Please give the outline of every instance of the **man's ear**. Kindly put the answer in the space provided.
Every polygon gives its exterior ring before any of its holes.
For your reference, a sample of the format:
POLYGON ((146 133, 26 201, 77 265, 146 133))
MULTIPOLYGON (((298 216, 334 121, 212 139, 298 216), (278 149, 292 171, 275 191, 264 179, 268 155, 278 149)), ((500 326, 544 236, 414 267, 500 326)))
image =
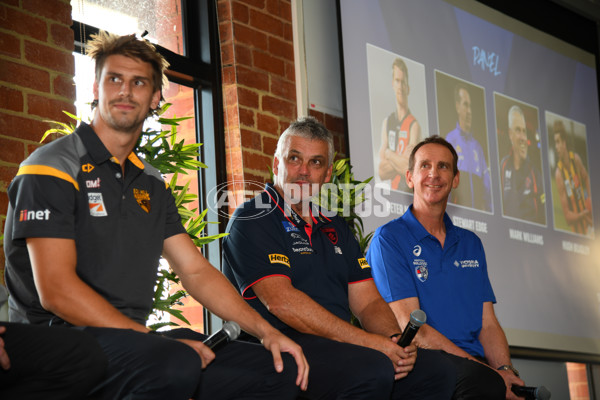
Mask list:
POLYGON ((97 100, 99 99, 99 90, 98 83, 95 79, 93 85, 93 91, 94 99, 97 100))
POLYGON ((155 110, 158 106, 160 102, 161 96, 161 92, 162 91, 158 90, 153 94, 151 104, 150 106, 152 110, 155 110))
POLYGON ((327 172, 324 182, 325 183, 329 183, 331 180, 332 174, 333 164, 329 166, 327 172))
POLYGON ((453 189, 457 188, 459 186, 460 176, 460 171, 457 171, 457 172, 453 179, 452 186, 453 189))
POLYGON ((274 180, 275 180, 275 178, 278 174, 278 172, 279 160, 277 156, 274 156, 273 163, 272 167, 274 180))
POLYGON ((412 174, 410 170, 407 170, 406 173, 406 181, 407 185, 410 189, 414 189, 414 184, 412 181, 412 174))

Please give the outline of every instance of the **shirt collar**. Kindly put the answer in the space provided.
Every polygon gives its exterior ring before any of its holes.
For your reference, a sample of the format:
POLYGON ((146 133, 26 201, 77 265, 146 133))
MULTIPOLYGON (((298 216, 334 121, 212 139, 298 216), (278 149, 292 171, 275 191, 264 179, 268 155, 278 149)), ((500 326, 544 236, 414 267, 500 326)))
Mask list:
MULTIPOLYGON (((416 218, 413 213, 413 205, 411 204, 408 210, 402 217, 408 226, 411 233, 417 241, 421 241, 427 237, 433 237, 423 226, 416 218)), ((456 228, 448 214, 445 211, 443 219, 446 229, 446 238, 444 248, 451 244, 455 241, 456 232, 456 228)))
MULTIPOLYGON (((269 200, 289 222, 298 227, 302 227, 307 224, 292 208, 277 191, 272 183, 267 183, 264 190, 268 195, 269 200)), ((331 222, 331 220, 323 214, 319 206, 311 202, 309 211, 310 211, 314 226, 319 226, 317 225, 331 222)))
MULTIPOLYGON (((89 154, 93 161, 98 165, 112 159, 116 164, 118 162, 107 149, 91 126, 84 122, 81 123, 75 132, 81 139, 89 154)), ((144 169, 144 164, 134 152, 131 152, 128 157, 128 160, 139 169, 144 169)))

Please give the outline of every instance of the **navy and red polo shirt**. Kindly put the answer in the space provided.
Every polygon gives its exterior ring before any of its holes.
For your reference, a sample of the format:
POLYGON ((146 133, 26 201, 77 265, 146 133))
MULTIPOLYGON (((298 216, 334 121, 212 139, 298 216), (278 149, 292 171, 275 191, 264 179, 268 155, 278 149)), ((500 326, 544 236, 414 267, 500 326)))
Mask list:
POLYGON ((62 238, 75 240, 77 255, 76 271, 80 278, 124 314, 143 324, 151 309, 158 265, 165 239, 176 234, 185 232, 172 194, 158 171, 131 152, 126 162, 124 174, 118 161, 110 153, 89 125, 82 123, 73 134, 61 138, 39 148, 22 163, 8 190, 9 204, 5 229, 6 281, 10 293, 9 308, 11 321, 46 324, 60 322, 57 317, 42 307, 34 284, 31 265, 25 239, 35 237, 62 238))
POLYGON ((302 291, 327 310, 345 321, 349 321, 351 317, 348 300, 348 284, 372 279, 370 268, 357 242, 344 219, 313 206, 311 212, 313 225, 309 225, 286 203, 272 185, 268 184, 261 194, 237 208, 227 227, 228 236, 223 239, 223 272, 238 289, 251 306, 276 328, 283 329, 289 327, 272 314, 271 314, 255 295, 251 286, 262 280, 274 276, 286 276, 295 288, 302 291))

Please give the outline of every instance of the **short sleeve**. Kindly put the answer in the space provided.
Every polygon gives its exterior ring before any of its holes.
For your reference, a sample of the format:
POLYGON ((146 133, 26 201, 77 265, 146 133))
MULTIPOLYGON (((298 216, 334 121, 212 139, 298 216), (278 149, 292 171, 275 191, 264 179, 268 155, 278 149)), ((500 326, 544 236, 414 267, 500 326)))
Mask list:
POLYGON ((377 287, 384 300, 388 303, 406 298, 418 296, 417 290, 411 277, 410 268, 406 255, 402 251, 402 247, 392 231, 385 226, 376 230, 367 254, 367 260, 371 267, 374 280, 377 287))

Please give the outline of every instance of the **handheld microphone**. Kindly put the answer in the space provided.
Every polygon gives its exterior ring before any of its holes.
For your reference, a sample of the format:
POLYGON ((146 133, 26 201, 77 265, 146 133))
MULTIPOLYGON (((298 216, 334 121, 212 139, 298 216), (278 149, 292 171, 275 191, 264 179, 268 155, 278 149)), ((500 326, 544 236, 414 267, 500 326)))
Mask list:
POLYGON ((408 346, 412 341, 414 337, 419 329, 426 321, 426 314, 422 310, 418 309, 411 312, 410 316, 410 320, 403 332, 397 344, 402 347, 408 346))
POLYGON ((551 395, 550 391, 543 386, 537 387, 531 387, 515 385, 512 385, 511 389, 517 396, 524 397, 530 400, 546 400, 550 399, 551 395))
POLYGON ((229 321, 224 323, 222 329, 216 332, 203 341, 203 344, 209 347, 214 351, 226 344, 230 341, 237 339, 241 331, 240 327, 235 321, 229 321))

